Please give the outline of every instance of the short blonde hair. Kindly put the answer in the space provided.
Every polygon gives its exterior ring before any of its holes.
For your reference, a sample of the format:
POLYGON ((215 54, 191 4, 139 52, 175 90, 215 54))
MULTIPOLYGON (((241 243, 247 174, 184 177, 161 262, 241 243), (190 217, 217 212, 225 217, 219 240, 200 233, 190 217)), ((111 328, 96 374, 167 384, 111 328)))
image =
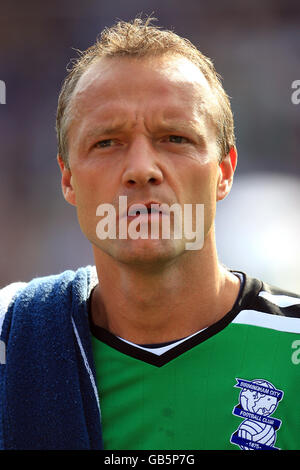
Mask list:
POLYGON ((138 17, 131 22, 120 21, 110 28, 105 28, 95 43, 85 51, 81 52, 78 58, 72 61, 72 66, 64 81, 59 95, 56 122, 56 127, 58 142, 58 151, 64 162, 68 168, 68 146, 67 135, 71 118, 70 114, 70 104, 73 92, 80 78, 92 63, 104 57, 130 57, 143 58, 159 56, 169 53, 183 56, 198 66, 208 82, 217 99, 219 106, 218 118, 215 123, 217 131, 217 141, 220 151, 220 161, 228 154, 231 147, 235 145, 234 124, 230 101, 222 85, 220 76, 216 71, 211 60, 203 54, 188 40, 179 36, 171 31, 155 27, 150 24, 155 18, 142 19, 138 17))

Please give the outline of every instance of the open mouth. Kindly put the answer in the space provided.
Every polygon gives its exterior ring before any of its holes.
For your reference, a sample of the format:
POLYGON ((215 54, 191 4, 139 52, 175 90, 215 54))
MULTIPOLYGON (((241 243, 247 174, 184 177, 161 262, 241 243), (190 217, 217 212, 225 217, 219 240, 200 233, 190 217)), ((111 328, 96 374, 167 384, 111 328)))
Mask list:
POLYGON ((163 214, 163 212, 161 208, 159 203, 153 201, 143 204, 139 203, 133 204, 128 208, 127 216, 131 217, 135 217, 143 215, 151 216, 152 215, 163 214))

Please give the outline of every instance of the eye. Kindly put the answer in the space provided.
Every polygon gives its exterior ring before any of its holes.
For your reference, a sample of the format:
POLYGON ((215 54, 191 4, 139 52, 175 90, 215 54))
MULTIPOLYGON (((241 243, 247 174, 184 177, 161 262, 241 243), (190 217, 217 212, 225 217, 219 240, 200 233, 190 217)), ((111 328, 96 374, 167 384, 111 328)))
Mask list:
POLYGON ((169 142, 179 144, 188 143, 189 141, 188 139, 182 136, 178 135, 170 135, 168 138, 169 142))
POLYGON ((113 145, 113 139, 107 139, 99 141, 95 144, 96 149, 97 148, 104 148, 109 147, 113 145))

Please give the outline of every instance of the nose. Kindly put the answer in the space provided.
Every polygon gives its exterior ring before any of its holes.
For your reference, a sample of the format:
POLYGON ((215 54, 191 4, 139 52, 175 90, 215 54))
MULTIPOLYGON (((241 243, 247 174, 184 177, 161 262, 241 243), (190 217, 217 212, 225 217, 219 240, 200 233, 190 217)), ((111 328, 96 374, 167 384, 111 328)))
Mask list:
POLYGON ((151 185, 157 185, 162 183, 163 179, 163 173, 159 166, 158 153, 146 136, 140 136, 133 141, 129 147, 125 159, 125 168, 123 174, 123 184, 127 187, 151 185))

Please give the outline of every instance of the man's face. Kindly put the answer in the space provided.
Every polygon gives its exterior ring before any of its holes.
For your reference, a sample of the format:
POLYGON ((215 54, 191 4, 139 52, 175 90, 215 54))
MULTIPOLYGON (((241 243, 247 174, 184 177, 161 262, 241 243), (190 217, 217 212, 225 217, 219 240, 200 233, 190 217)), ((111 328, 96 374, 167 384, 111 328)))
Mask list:
POLYGON ((204 204, 205 217, 204 234, 205 239, 213 227, 220 174, 219 151, 216 141, 216 130, 213 121, 217 113, 217 103, 208 83, 199 69, 187 59, 179 56, 164 56, 159 58, 141 59, 123 58, 101 59, 92 65, 79 80, 72 98, 71 113, 71 122, 68 134, 69 164, 70 170, 64 168, 63 173, 69 186, 65 198, 77 207, 78 218, 82 231, 92 243, 96 251, 101 250, 120 262, 131 263, 148 263, 171 260, 185 253, 186 240, 168 239, 112 239, 100 240, 95 232, 99 217, 95 213, 100 204, 109 203, 115 207, 118 219, 119 196, 127 196, 127 205, 139 203, 145 204, 150 202, 171 204, 204 204))

